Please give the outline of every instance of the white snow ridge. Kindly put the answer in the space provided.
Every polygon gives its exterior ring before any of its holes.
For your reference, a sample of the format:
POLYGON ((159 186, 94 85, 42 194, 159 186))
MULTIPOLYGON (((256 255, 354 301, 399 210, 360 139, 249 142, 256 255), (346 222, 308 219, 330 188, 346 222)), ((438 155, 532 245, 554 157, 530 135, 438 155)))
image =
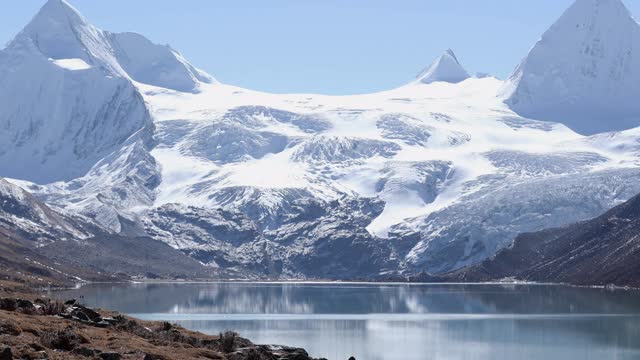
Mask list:
MULTIPOLYGON (((64 0, 50 0, 33 20, 0 54, 0 174, 57 210, 91 219, 106 232, 126 234, 133 227, 209 266, 244 276, 283 278, 369 278, 422 271, 441 273, 481 261, 509 245, 519 233, 559 226, 591 218, 640 193, 640 139, 638 97, 640 60, 638 26, 619 0, 579 0, 546 32, 508 82, 485 76, 470 77, 451 50, 444 53, 414 81, 397 89, 371 94, 347 96, 296 94, 268 94, 219 83, 197 68, 171 47, 156 45, 139 34, 113 34, 94 27, 64 0)), ((24 195, 5 183, 6 200, 22 206, 24 195)), ((34 221, 48 222, 46 216, 33 217, 34 221)))

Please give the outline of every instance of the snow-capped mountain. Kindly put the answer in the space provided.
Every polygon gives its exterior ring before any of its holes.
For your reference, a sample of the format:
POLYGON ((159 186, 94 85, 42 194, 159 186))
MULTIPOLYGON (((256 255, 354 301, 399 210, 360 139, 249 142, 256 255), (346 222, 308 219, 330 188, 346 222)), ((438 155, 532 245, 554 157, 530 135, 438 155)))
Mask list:
POLYGON ((5 176, 43 183, 61 180, 68 181, 83 175, 97 162, 133 138, 150 138, 153 128, 153 123, 142 98, 120 67, 113 55, 105 34, 91 25, 65 2, 52 0, 47 3, 31 22, 0 54, 0 94, 3 110, 0 114, 0 171, 5 176))
MULTIPOLYGON (((0 55, 0 98, 6 111, 0 114, 0 127, 10 130, 0 135, 0 176, 6 176, 57 210, 89 217, 110 232, 137 236, 146 234, 211 267, 242 274, 274 277, 359 278, 418 271, 445 272, 484 260, 510 244, 518 234, 591 218, 640 193, 640 137, 637 129, 585 137, 561 124, 528 119, 514 113, 504 101, 504 88, 517 83, 489 77, 471 78, 449 50, 414 81, 403 87, 373 94, 346 96, 302 94, 274 95, 221 84, 194 67, 172 48, 154 45, 138 34, 112 34, 95 28, 64 0, 50 0, 27 28, 0 55), (29 76, 32 82, 18 81, 29 76)), ((599 20, 608 1, 577 0, 576 6, 599 20)), ((600 42, 618 41, 602 33, 600 42)), ((528 56, 534 64, 545 59, 528 56)), ((569 35, 567 49, 574 45, 569 35)))
POLYGON ((452 49, 448 49, 445 53, 435 60, 431 65, 418 75, 417 81, 427 84, 438 82, 459 83, 469 78, 470 76, 466 70, 462 67, 452 49))
POLYGON ((3 108, 0 118, 0 170, 3 175, 44 184, 59 180, 68 181, 85 175, 97 162, 121 148, 123 144, 137 141, 150 142, 154 126, 143 98, 137 90, 132 80, 185 91, 196 91, 201 83, 213 82, 212 78, 190 65, 176 52, 169 48, 155 45, 137 35, 108 33, 94 27, 64 0, 50 0, 24 29, 0 54, 0 96, 3 108))
POLYGON ((621 0, 577 0, 541 38, 505 84, 502 94, 508 104, 522 116, 543 120, 562 122, 578 132, 587 135, 602 132, 629 129, 640 125, 640 103, 636 100, 640 94, 640 27, 621 0))

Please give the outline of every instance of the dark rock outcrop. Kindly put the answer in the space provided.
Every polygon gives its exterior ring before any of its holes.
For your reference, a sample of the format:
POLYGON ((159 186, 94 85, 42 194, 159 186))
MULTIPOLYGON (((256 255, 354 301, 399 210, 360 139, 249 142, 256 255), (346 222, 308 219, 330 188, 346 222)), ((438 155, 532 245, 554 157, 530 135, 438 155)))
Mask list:
POLYGON ((580 285, 608 285, 640 287, 640 202, 640 195, 616 207, 597 218, 565 227, 520 235, 510 247, 500 252, 495 256, 478 265, 444 276, 443 279, 468 282, 495 280, 510 278, 529 281, 565 283, 580 285))

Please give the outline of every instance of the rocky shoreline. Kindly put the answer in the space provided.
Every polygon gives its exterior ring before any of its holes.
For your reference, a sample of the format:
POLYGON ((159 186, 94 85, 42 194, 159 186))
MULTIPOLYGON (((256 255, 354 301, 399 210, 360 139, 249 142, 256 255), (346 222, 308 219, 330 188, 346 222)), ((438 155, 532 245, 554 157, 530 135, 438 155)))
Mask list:
POLYGON ((27 295, 26 297, 0 297, 0 360, 29 359, 85 359, 108 360, 134 359, 139 360, 179 360, 202 359, 237 360, 321 360, 312 358, 304 349, 272 345, 257 345, 233 332, 227 332, 215 337, 191 331, 167 322, 153 322, 137 320, 117 313, 85 307, 74 300, 63 302, 46 298, 27 295))

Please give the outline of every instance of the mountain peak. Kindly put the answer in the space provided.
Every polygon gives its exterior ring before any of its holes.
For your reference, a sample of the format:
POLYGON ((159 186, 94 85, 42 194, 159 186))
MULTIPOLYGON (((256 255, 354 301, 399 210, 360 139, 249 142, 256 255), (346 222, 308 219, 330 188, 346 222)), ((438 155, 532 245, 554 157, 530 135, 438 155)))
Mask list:
POLYGON ((81 17, 80 13, 69 3, 65 0, 48 0, 42 7, 40 10, 39 15, 46 14, 63 14, 68 13, 76 15, 81 17))
POLYGON ((93 26, 72 6, 66 0, 48 0, 35 16, 13 41, 9 47, 27 44, 31 47, 35 47, 44 57, 56 60, 67 59, 80 59, 89 64, 94 64, 98 62, 105 62, 106 67, 111 69, 115 73, 122 74, 122 71, 113 58, 109 58, 109 45, 102 31, 93 26))
POLYGON ((587 134, 631 128, 640 124, 636 119, 640 118, 640 103, 636 100, 640 92, 640 27, 621 0, 576 0, 552 26, 542 36, 506 83, 501 92, 501 96, 514 111, 523 116, 543 120, 560 122, 581 133, 587 134))
POLYGON ((130 33, 110 33, 94 26, 77 10, 65 0, 48 0, 33 19, 12 42, 8 47, 19 50, 23 48, 33 49, 42 54, 45 59, 72 61, 82 60, 83 68, 93 67, 107 71, 108 75, 132 79, 138 82, 183 92, 197 92, 202 83, 216 83, 214 78, 190 64, 182 55, 169 47, 155 44, 141 35, 130 33))
POLYGON ((58 34, 72 30, 76 26, 88 26, 88 21, 74 7, 64 0, 48 0, 42 7, 36 15, 26 27, 24 31, 33 34, 43 32, 56 33, 58 34))
POLYGON ((590 13, 597 8, 615 8, 625 13, 630 15, 630 13, 622 1, 623 0, 576 0, 571 6, 568 11, 569 12, 582 9, 590 13))
POLYGON ((457 58, 453 50, 449 48, 449 49, 446 50, 445 53, 447 55, 454 58, 457 62, 457 58))
POLYGON ((458 60, 453 50, 448 49, 427 68, 417 76, 417 81, 425 84, 429 84, 435 82, 439 82, 458 83, 467 79, 470 77, 467 71, 462 66, 458 60))

